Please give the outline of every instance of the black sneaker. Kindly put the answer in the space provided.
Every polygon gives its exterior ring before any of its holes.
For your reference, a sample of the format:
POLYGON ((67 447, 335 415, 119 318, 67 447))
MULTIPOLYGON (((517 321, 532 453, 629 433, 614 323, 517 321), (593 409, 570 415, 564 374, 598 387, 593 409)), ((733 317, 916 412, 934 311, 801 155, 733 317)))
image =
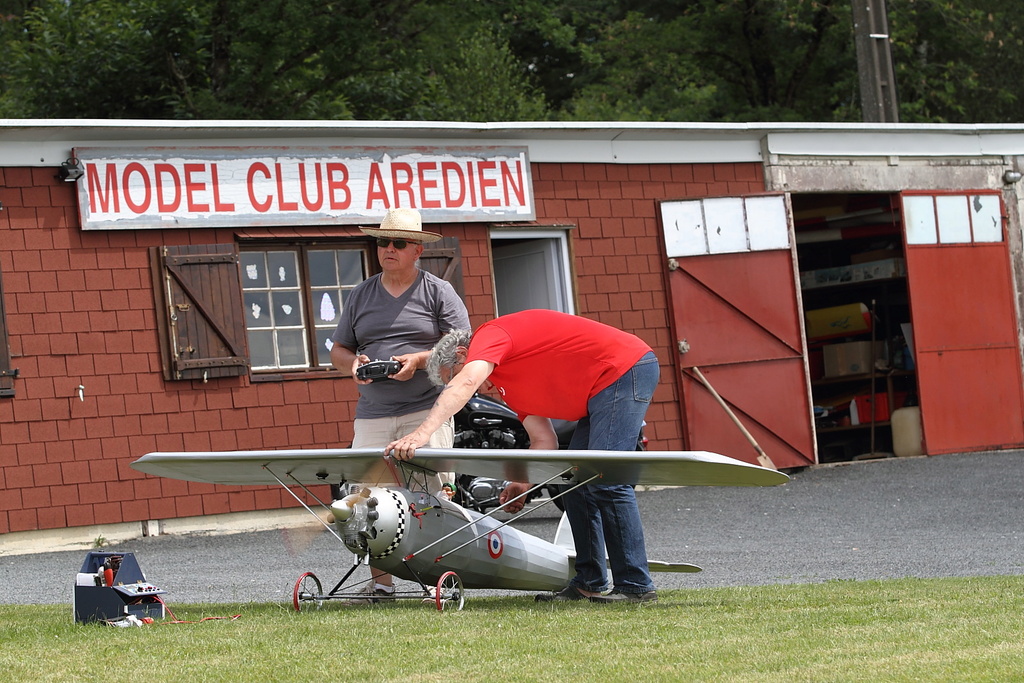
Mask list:
POLYGON ((592 599, 582 593, 571 585, 558 592, 554 593, 549 593, 539 594, 535 596, 535 601, 539 602, 560 601, 578 601, 592 599))
POLYGON ((628 593, 614 590, 606 595, 598 595, 590 598, 590 602, 601 603, 649 603, 658 602, 657 594, 654 590, 642 593, 628 593))

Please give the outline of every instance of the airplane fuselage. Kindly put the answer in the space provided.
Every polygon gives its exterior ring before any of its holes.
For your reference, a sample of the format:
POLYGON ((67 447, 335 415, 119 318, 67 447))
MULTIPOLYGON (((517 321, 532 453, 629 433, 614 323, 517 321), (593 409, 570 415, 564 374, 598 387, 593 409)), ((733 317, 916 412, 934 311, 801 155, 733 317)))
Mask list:
POLYGON ((466 588, 488 588, 518 590, 559 590, 565 587, 571 577, 572 563, 568 552, 562 547, 501 524, 494 519, 456 505, 444 497, 397 487, 366 487, 361 491, 334 502, 335 524, 348 549, 360 556, 369 555, 370 566, 407 580, 419 581, 432 586, 445 571, 456 570, 466 588))

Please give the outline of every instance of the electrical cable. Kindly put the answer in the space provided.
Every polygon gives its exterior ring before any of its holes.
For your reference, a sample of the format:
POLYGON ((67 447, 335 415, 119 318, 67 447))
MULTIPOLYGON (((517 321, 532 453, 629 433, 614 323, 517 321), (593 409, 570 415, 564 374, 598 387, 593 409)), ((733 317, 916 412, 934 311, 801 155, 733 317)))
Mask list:
POLYGON ((153 596, 164 608, 171 619, 170 621, 159 622, 162 624, 191 624, 214 620, 227 620, 234 621, 240 618, 242 614, 237 614, 227 617, 205 617, 199 620, 194 621, 184 620, 180 620, 176 617, 163 599, 158 596, 153 596))

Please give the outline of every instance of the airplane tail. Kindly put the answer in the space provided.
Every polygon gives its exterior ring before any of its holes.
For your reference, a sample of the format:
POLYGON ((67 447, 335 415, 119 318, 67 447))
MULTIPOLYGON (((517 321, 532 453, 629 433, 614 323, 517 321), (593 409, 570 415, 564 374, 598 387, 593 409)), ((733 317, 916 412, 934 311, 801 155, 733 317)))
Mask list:
POLYGON ((575 558, 575 547, 572 532, 565 512, 563 512, 558 524, 554 540, 554 544, 564 549, 569 553, 571 557, 575 558))

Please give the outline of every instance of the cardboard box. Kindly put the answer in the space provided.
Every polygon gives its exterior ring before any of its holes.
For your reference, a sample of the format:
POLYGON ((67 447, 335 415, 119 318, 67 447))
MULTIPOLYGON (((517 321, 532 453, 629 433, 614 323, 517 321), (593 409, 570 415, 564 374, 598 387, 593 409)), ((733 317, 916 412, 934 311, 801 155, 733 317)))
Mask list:
POLYGON ((801 272, 801 288, 806 289, 853 282, 853 273, 850 266, 842 266, 838 267, 801 272))
POLYGON ((832 338, 862 334, 871 331, 871 316, 866 305, 861 303, 857 303, 805 311, 808 341, 817 341, 832 338))
POLYGON ((869 374, 875 359, 879 356, 881 344, 876 341, 873 353, 871 341, 860 341, 837 344, 833 344, 823 347, 825 377, 836 377, 869 374))
POLYGON ((890 258, 865 262, 858 262, 851 265, 801 272, 800 279, 802 289, 810 289, 827 286, 853 283, 881 279, 906 276, 905 262, 903 258, 890 258))
POLYGON ((903 258, 892 258, 888 259, 857 264, 850 266, 852 273, 852 281, 857 282, 881 279, 901 277, 906 275, 905 262, 903 258))

